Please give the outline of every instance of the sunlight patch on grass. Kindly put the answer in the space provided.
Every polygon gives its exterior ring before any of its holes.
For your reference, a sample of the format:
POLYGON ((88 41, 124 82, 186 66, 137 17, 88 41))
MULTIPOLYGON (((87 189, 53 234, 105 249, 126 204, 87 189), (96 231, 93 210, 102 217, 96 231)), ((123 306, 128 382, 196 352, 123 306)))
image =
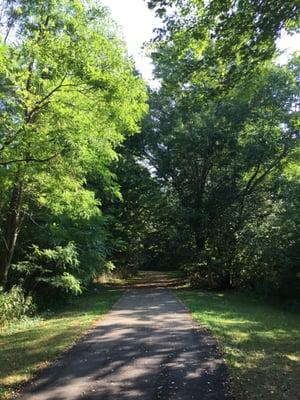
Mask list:
POLYGON ((300 355, 298 356, 294 354, 287 354, 286 356, 289 360, 293 361, 298 362, 300 363, 300 355))

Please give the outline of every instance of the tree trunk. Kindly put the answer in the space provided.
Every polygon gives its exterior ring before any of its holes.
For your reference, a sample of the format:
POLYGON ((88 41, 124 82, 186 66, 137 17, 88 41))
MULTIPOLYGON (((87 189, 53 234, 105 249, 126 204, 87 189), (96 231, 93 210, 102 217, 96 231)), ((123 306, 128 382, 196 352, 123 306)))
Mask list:
POLYGON ((3 251, 0 257, 0 287, 5 285, 7 280, 7 276, 11 263, 13 255, 20 226, 20 215, 22 199, 23 187, 23 182, 19 182, 14 185, 11 193, 11 197, 8 210, 5 224, 4 228, 3 239, 4 244, 3 247, 3 251))
POLYGON ((196 246, 198 253, 201 254, 205 247, 206 237, 200 227, 200 230, 198 225, 193 225, 194 234, 196 246))

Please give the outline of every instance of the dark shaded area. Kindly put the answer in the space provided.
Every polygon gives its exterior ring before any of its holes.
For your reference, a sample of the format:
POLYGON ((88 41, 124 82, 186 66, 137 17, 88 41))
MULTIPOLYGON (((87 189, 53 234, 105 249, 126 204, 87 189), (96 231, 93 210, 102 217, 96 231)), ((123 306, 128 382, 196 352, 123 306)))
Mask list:
POLYGON ((137 289, 156 288, 175 288, 180 286, 185 283, 186 279, 179 271, 172 272, 145 271, 141 271, 134 277, 130 278, 126 284, 117 286, 125 289, 129 289, 133 287, 137 289))
POLYGON ((189 314, 177 298, 164 288, 148 289, 131 289, 118 303, 112 312, 81 342, 75 346, 60 360, 40 373, 31 384, 27 385, 17 400, 52 400, 85 399, 95 400, 108 399, 142 399, 147 400, 166 399, 199 399, 203 400, 210 399, 220 400, 229 398, 226 367, 218 352, 215 341, 206 331, 196 328, 189 314))

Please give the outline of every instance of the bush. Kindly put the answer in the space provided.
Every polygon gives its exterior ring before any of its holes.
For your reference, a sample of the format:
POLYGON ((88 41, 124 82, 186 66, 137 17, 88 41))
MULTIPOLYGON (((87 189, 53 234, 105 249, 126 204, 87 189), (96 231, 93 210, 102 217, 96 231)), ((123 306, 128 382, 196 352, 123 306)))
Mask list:
POLYGON ((7 292, 2 291, 4 290, 0 290, 0 326, 5 325, 11 321, 22 318, 26 316, 32 315, 35 310, 35 306, 32 300, 32 296, 26 296, 22 288, 18 286, 14 286, 7 292))
POLYGON ((40 292, 54 297, 67 294, 76 295, 82 293, 81 281, 78 279, 80 264, 78 259, 78 255, 75 244, 70 242, 65 246, 56 246, 51 249, 41 249, 37 246, 33 246, 31 254, 27 256, 28 260, 20 262, 13 266, 14 271, 18 273, 20 278, 24 280, 26 288, 38 295, 40 292))
POLYGON ((231 287, 230 278, 229 272, 224 268, 222 268, 222 264, 218 261, 205 260, 204 256, 201 258, 200 256, 198 262, 190 263, 186 264, 183 269, 185 275, 188 279, 189 283, 192 288, 196 288, 208 290, 220 290, 227 289, 231 287))

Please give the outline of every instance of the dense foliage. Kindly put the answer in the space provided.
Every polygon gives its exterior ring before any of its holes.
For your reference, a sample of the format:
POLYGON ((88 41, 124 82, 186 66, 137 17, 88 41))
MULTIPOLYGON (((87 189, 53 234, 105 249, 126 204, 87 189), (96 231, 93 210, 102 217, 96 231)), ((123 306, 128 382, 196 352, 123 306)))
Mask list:
POLYGON ((150 0, 147 4, 162 18, 163 26, 149 46, 160 88, 146 92, 144 83, 137 73, 113 22, 99 2, 75 0, 50 0, 36 1, 5 0, 1 15, 0 80, 0 252, 0 284, 8 289, 17 283, 40 299, 80 293, 106 268, 129 276, 139 268, 175 269, 184 268, 193 285, 208 288, 244 287, 288 295, 296 294, 300 285, 299 218, 300 179, 298 142, 300 125, 299 108, 300 59, 296 54, 285 66, 276 65, 276 40, 284 29, 291 32, 299 30, 299 8, 293 1, 150 0))
POLYGON ((155 73, 160 82, 160 88, 152 92, 150 98, 150 115, 144 123, 142 134, 127 143, 121 174, 124 197, 117 220, 119 228, 115 237, 123 238, 123 250, 134 265, 171 269, 183 266, 193 285, 208 288, 246 287, 274 294, 295 295, 300 290, 299 215, 299 105, 300 59, 296 54, 287 65, 279 66, 275 63, 276 49, 275 42, 283 28, 294 32, 299 26, 299 9, 294 2, 210 1, 148 1, 165 23, 150 46, 155 66, 155 73), (130 179, 126 169, 131 170, 130 179))
POLYGON ((125 137, 138 131, 140 118, 146 110, 146 94, 144 84, 137 74, 121 40, 105 9, 95 3, 77 0, 51 1, 30 1, 6 0, 3 6, 2 20, 1 67, 0 186, 1 234, 0 285, 22 279, 26 287, 31 290, 37 287, 50 286, 62 291, 80 292, 85 285, 104 268, 105 260, 105 244, 104 221, 101 215, 101 199, 107 192, 112 196, 120 196, 117 183, 110 167, 111 162, 117 159, 116 148, 124 141, 125 137))
POLYGON ((7 292, 3 292, 3 290, 0 290, 0 326, 5 325, 12 321, 16 320, 20 321, 21 319, 30 315, 35 311, 35 306, 31 296, 26 296, 22 288, 18 286, 14 286, 7 292))

